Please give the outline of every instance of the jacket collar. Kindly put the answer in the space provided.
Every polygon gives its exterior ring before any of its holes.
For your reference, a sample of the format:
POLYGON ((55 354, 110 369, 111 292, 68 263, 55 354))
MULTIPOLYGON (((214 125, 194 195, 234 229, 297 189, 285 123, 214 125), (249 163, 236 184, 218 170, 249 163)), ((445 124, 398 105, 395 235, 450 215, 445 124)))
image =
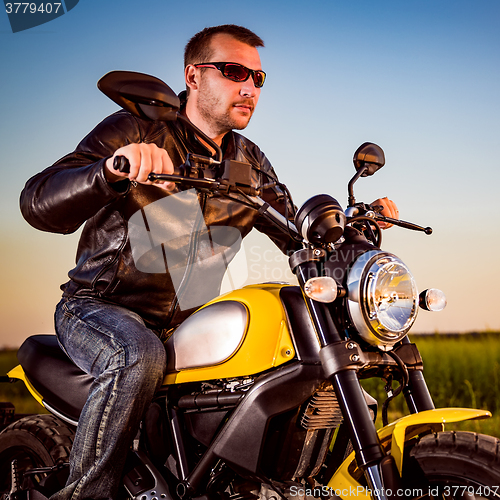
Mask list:
MULTIPOLYGON (((234 132, 232 130, 224 136, 221 147, 224 159, 227 158, 232 158, 236 149, 235 138, 234 132)), ((195 144, 199 147, 196 147, 197 153, 201 145, 202 151, 198 154, 210 154, 210 151, 204 145, 199 142, 194 133, 186 128, 184 124, 178 123, 181 128, 182 128, 183 134, 191 144, 195 144)), ((178 95, 181 105, 180 109, 183 113, 187 102, 187 93, 184 89, 178 95)))

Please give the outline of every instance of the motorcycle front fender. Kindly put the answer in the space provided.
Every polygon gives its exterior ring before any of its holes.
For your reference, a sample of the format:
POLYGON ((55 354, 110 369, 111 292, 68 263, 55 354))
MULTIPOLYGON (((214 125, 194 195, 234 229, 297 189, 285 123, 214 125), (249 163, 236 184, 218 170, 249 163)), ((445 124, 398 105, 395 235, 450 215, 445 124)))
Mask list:
MULTIPOLYGON (((418 413, 405 416, 380 429, 378 433, 383 448, 390 451, 398 470, 401 476, 403 465, 403 455, 405 443, 419 434, 431 432, 439 432, 443 430, 444 424, 475 419, 482 419, 491 417, 491 412, 483 410, 460 408, 443 408, 424 411, 418 413)), ((359 483, 354 476, 359 477, 355 472, 357 468, 354 462, 356 453, 352 452, 346 459, 330 480, 328 486, 336 495, 342 498, 349 498, 355 495, 358 500, 368 500, 372 498, 368 489, 359 483)))

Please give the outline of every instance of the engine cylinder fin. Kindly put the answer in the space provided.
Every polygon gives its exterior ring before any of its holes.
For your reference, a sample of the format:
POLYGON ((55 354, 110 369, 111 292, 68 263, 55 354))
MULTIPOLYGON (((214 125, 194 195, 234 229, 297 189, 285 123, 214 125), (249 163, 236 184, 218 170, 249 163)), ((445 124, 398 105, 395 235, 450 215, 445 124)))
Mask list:
POLYGON ((319 391, 312 396, 301 417, 300 424, 305 430, 326 429, 337 428, 342 422, 343 418, 341 412, 335 393, 332 391, 319 391))

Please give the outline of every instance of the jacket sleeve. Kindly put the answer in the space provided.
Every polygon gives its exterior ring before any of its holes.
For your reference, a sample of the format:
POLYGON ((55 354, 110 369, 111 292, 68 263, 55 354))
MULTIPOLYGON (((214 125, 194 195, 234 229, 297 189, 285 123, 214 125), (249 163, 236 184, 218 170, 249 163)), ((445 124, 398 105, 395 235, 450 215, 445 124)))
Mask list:
POLYGON ((105 161, 120 147, 130 143, 141 141, 141 132, 135 119, 123 110, 108 117, 83 139, 74 152, 67 155, 40 173, 28 180, 20 196, 20 206, 23 216, 31 225, 40 230, 58 233, 73 233, 87 220, 108 204, 127 193, 129 188, 129 181, 125 180, 112 185, 107 182, 104 172, 105 161))

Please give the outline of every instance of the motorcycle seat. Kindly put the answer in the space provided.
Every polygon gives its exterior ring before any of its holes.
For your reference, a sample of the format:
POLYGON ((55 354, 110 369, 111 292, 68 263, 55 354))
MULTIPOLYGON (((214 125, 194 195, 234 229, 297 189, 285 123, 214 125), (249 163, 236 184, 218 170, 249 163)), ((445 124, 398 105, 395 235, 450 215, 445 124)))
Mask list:
POLYGON ((82 409, 87 399, 90 387, 94 379, 75 365, 60 347, 56 335, 40 334, 28 337, 18 350, 17 357, 30 383, 42 397, 44 405, 62 418, 74 423, 78 421, 82 409))

